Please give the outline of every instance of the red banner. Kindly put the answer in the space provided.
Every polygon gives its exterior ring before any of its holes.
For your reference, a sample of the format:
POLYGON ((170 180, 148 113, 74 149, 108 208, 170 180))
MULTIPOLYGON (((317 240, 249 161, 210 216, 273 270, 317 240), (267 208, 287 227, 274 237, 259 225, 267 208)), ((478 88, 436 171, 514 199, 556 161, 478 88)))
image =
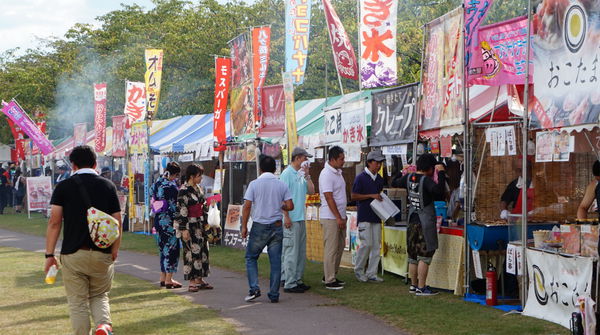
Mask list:
POLYGON ((87 124, 85 123, 78 123, 74 125, 74 133, 73 138, 74 140, 73 147, 81 146, 86 144, 87 130, 87 124))
POLYGON ((338 72, 341 76, 349 79, 358 80, 358 68, 355 54, 352 45, 344 28, 341 22, 329 0, 323 0, 323 4, 326 17, 330 40, 332 46, 333 56, 338 72))
POLYGON ((269 26, 264 26, 262 27, 253 28, 252 35, 253 57, 254 100, 256 102, 254 105, 254 112, 255 120, 261 120, 261 116, 259 110, 259 106, 262 107, 260 90, 265 82, 267 74, 270 54, 270 40, 271 30, 269 26))
POLYGON ((105 82, 100 84, 94 84, 94 99, 95 121, 94 125, 95 129, 95 152, 104 152, 106 145, 106 113, 107 91, 107 86, 105 82))
POLYGON ((126 157, 126 144, 125 137, 126 115, 112 116, 113 133, 112 154, 113 157, 126 157))
POLYGON ((231 76, 231 68, 232 62, 230 58, 215 58, 215 85, 213 130, 214 140, 219 145, 214 151, 225 151, 226 135, 226 121, 227 101, 231 76))
POLYGON ((261 127, 259 133, 259 137, 282 137, 285 132, 285 99, 283 85, 268 86, 261 89, 262 113, 262 118, 261 127))

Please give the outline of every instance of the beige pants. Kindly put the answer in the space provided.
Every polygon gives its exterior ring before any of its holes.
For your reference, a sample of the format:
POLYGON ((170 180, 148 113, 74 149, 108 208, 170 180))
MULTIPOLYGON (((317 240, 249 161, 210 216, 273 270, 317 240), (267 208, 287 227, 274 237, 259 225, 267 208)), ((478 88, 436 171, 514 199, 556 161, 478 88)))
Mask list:
POLYGON ((346 230, 339 228, 335 220, 325 219, 321 219, 320 222, 322 224, 324 245, 324 274, 326 283, 331 283, 335 281, 337 273, 339 269, 341 260, 345 245, 346 230))
POLYGON ((75 335, 88 335, 90 332, 90 310, 95 325, 104 324, 111 324, 109 301, 108 294, 110 290, 114 274, 114 268, 111 254, 106 254, 98 251, 84 250, 80 250, 73 254, 63 255, 60 256, 63 272, 62 276, 67 296, 70 312, 70 318, 73 330, 75 335))

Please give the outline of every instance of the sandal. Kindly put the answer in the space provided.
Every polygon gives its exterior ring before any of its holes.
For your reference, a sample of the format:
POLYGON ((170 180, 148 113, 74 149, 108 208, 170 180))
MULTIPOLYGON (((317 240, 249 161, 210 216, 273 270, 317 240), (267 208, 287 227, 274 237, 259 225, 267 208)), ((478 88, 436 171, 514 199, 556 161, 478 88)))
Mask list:
POLYGON ((188 292, 192 292, 194 293, 199 291, 201 289, 198 286, 194 285, 190 285, 188 288, 188 292))
POLYGON ((165 287, 165 285, 166 285, 164 281, 160 281, 160 287, 165 287))
POLYGON ((182 286, 181 284, 177 283, 167 283, 169 284, 165 284, 166 289, 174 289, 181 288, 182 286))
POLYGON ((210 284, 206 283, 202 283, 199 287, 199 289, 210 290, 214 289, 213 288, 210 284))

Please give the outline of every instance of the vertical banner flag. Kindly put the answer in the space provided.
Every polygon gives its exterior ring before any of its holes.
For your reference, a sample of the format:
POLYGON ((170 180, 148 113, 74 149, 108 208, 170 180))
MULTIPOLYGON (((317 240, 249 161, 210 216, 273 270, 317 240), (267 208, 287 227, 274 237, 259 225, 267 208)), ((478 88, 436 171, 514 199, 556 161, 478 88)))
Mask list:
POLYGON ((129 82, 129 80, 126 84, 126 95, 124 113, 127 117, 126 129, 129 129, 133 123, 144 120, 146 117, 146 88, 144 83, 138 82, 129 82))
POLYGON ((148 148, 147 123, 145 122, 139 122, 132 125, 131 129, 130 138, 130 142, 129 146, 131 154, 142 154, 147 152, 148 148))
POLYGON ((147 114, 147 118, 151 120, 157 112, 158 108, 160 93, 162 73, 163 63, 163 49, 146 49, 145 52, 146 68, 145 79, 147 103, 146 106, 147 114))
POLYGON ((118 115, 112 117, 113 132, 113 142, 112 157, 125 157, 126 153, 125 131, 126 117, 125 115, 118 115))
POLYGON ((15 141, 15 146, 16 158, 18 161, 25 160, 24 143, 25 134, 22 129, 13 122, 11 118, 7 118, 7 120, 11 129, 12 134, 15 141))
POLYGON ((107 93, 107 86, 105 82, 100 84, 94 84, 94 101, 95 119, 94 123, 95 135, 95 152, 104 152, 106 145, 106 115, 107 93))
POLYGON ((532 52, 534 73, 535 97, 530 100, 531 120, 533 127, 544 128, 551 128, 585 124, 595 124, 599 122, 600 106, 600 92, 599 88, 600 56, 598 37, 600 33, 600 8, 596 2, 582 1, 554 1, 544 0, 539 5, 533 20, 532 52))
POLYGON ((341 22, 329 0, 323 0, 324 11, 325 11, 328 30, 335 64, 338 72, 341 76, 349 79, 358 80, 358 67, 354 50, 346 32, 341 22))
POLYGON ((361 56, 360 61, 361 82, 363 88, 372 88, 396 85, 397 81, 397 60, 396 56, 397 16, 397 11, 398 1, 392 0, 362 0, 360 3, 360 52, 361 56))
POLYGON ((285 104, 286 126, 288 144, 288 153, 289 151, 288 159, 292 158, 291 157, 291 151, 297 146, 298 142, 297 132, 296 125, 296 120, 294 100, 294 81, 293 74, 285 71, 282 75, 283 79, 284 92, 285 98, 285 104))
POLYGON ((44 134, 15 100, 13 100, 7 104, 3 102, 2 112, 22 131, 31 138, 34 143, 38 146, 44 155, 47 155, 53 151, 54 151, 54 147, 44 134))
POLYGON ((284 89, 283 85, 275 85, 262 88, 261 92, 262 110, 262 118, 261 127, 259 133, 259 137, 281 137, 285 132, 286 119, 285 108, 285 102, 284 89))
POLYGON ((253 81, 254 87, 253 91, 255 104, 254 105, 254 118, 258 121, 262 120, 260 113, 261 103, 261 96, 260 91, 265 82, 268 71, 270 52, 270 40, 271 30, 270 26, 259 27, 253 28, 252 33, 253 66, 253 81))
POLYGON ((414 130, 416 119, 416 102, 418 94, 418 83, 408 85, 376 93, 373 93, 372 106, 371 146, 386 146, 413 142, 415 137, 414 130))
POLYGON ((462 124, 464 111, 463 92, 463 86, 464 60, 461 39, 463 35, 463 8, 460 7, 425 25, 425 45, 422 76, 423 80, 422 84, 421 117, 421 130, 426 130, 462 124))
POLYGON ((468 75, 473 75, 480 76, 483 71, 483 61, 481 54, 478 36, 479 27, 486 17, 489 9, 494 1, 492 0, 464 0, 464 11, 465 55, 465 66, 468 70, 468 75))
POLYGON ((225 58, 217 57, 215 60, 215 84, 213 132, 213 141, 219 145, 214 151, 225 151, 226 135, 226 123, 227 103, 231 74, 231 58, 225 58))
POLYGON ((237 136, 251 134, 255 132, 254 103, 252 65, 252 60, 251 41, 248 33, 243 33, 238 36, 229 42, 231 52, 232 70, 231 97, 231 136, 237 136))
POLYGON ((73 145, 74 147, 83 145, 87 144, 87 124, 85 123, 75 123, 74 126, 73 145))
MULTIPOLYGON (((483 64, 479 75, 472 75, 469 69, 469 84, 481 85, 498 86, 509 84, 524 84, 525 80, 527 56, 527 17, 523 16, 506 21, 482 27, 478 30, 479 46, 483 64)), ((533 67, 530 67, 530 78, 532 78, 533 71, 533 67)), ((474 55, 474 59, 478 58, 474 55)))
POLYGON ((310 31, 311 5, 311 0, 285 0, 285 7, 286 32, 285 53, 285 72, 291 73, 294 85, 299 85, 303 83, 308 57, 308 47, 310 31))

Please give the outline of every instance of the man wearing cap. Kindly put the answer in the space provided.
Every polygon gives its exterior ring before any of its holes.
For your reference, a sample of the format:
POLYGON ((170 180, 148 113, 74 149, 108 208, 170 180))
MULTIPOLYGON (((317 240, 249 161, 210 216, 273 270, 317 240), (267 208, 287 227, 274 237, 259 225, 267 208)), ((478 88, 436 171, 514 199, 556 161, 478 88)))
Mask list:
POLYGON ((353 185, 351 195, 351 200, 357 201, 358 207, 358 235, 360 242, 360 248, 358 249, 355 267, 355 275, 359 282, 381 282, 384 280, 377 276, 377 272, 380 259, 381 235, 381 220, 372 209, 370 205, 372 201, 382 201, 381 193, 384 186, 384 180, 378 173, 385 158, 381 151, 372 151, 367 155, 366 166, 363 172, 356 176, 353 185))
POLYGON ((293 151, 291 157, 291 164, 281 173, 280 180, 286 184, 290 191, 294 205, 294 211, 283 211, 284 217, 284 224, 283 249, 282 265, 283 273, 282 280, 285 281, 284 292, 289 293, 302 293, 311 288, 302 281, 304 270, 306 255, 306 237, 305 210, 306 194, 315 194, 315 188, 309 173, 309 169, 308 158, 313 157, 304 148, 296 147, 293 151))

